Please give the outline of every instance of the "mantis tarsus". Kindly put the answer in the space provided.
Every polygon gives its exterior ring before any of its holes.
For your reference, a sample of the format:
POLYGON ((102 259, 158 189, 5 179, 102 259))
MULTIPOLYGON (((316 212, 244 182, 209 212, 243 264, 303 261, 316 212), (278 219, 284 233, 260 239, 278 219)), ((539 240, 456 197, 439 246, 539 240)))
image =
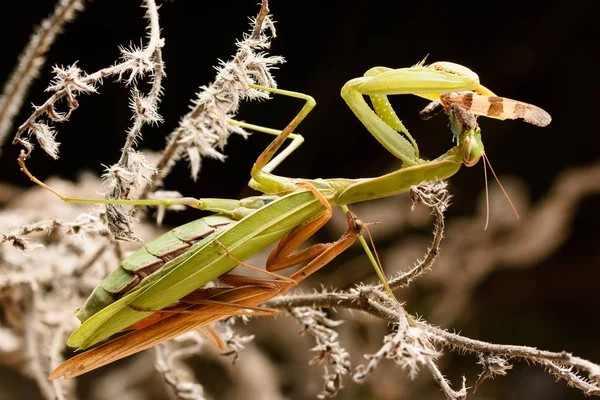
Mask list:
MULTIPOLYGON (((445 107, 457 144, 432 162, 420 158, 417 144, 396 115, 387 98, 388 94, 413 94, 435 101, 443 94, 457 92, 476 92, 484 97, 493 94, 479 83, 477 75, 465 67, 450 63, 435 63, 394 70, 380 67, 368 70, 364 77, 351 80, 342 87, 342 96, 359 119, 384 147, 403 162, 401 169, 379 177, 358 179, 297 179, 273 175, 272 170, 298 145, 293 143, 274 158, 275 153, 315 105, 314 98, 304 94, 249 84, 252 88, 303 99, 306 103, 298 114, 261 154, 252 168, 250 186, 266 195, 239 201, 223 199, 111 200, 95 200, 66 198, 53 191, 64 200, 120 204, 170 205, 183 204, 223 214, 201 220, 190 234, 193 222, 171 233, 169 242, 166 235, 147 244, 144 251, 134 253, 95 290, 78 314, 83 323, 69 338, 68 346, 85 349, 123 330, 139 328, 131 334, 144 339, 137 347, 124 339, 116 339, 98 348, 75 357, 58 367, 51 375, 51 379, 61 376, 72 377, 165 340, 171 337, 248 309, 261 312, 253 307, 282 292, 329 261, 356 240, 362 225, 346 208, 348 204, 399 194, 422 182, 448 178, 458 171, 462 164, 474 165, 483 153, 480 130, 474 116, 456 104, 445 107), (307 265, 291 277, 274 280, 260 280, 224 275, 242 261, 279 239, 282 240, 269 257, 266 270, 273 272, 306 261, 307 265), (348 215, 349 230, 333 244, 320 244, 292 254, 297 247, 328 221, 333 206, 342 206, 348 215), (184 310, 169 310, 177 313, 148 327, 133 325, 178 301, 196 304, 184 310), (217 277, 234 288, 207 292, 199 288, 217 277), (362 95, 370 95, 373 109, 368 106, 362 95)), ((51 190, 27 171, 22 157, 21 168, 37 183, 51 190)))

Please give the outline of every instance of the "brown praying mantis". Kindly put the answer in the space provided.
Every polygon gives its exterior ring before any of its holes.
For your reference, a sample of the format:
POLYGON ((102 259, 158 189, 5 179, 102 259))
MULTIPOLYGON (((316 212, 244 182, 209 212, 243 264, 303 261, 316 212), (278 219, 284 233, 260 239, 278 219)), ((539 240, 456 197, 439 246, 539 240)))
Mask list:
MULTIPOLYGON (((131 332, 72 358, 56 368, 49 378, 76 376, 194 329, 208 328, 209 324, 232 315, 270 315, 277 311, 257 306, 275 296, 285 292, 348 248, 359 237, 364 225, 345 207, 350 204, 408 192, 411 186, 450 177, 464 165, 473 166, 483 154, 481 134, 474 114, 506 118, 524 118, 529 123, 533 117, 540 127, 550 122, 550 115, 535 106, 497 97, 480 83, 477 75, 466 67, 444 61, 425 66, 421 63, 409 68, 392 69, 377 67, 343 85, 341 94, 354 113, 377 140, 391 153, 402 160, 402 168, 375 178, 304 179, 279 176, 272 173, 275 167, 303 142, 299 135, 275 157, 277 151, 316 104, 312 97, 304 94, 250 84, 251 88, 305 100, 303 108, 281 132, 237 122, 240 126, 278 135, 258 158, 251 171, 250 186, 264 194, 240 200, 220 199, 105 200, 66 198, 45 185, 27 171, 22 156, 20 162, 22 170, 35 182, 69 202, 89 202, 111 204, 164 205, 182 204, 217 213, 176 228, 150 242, 124 260, 119 267, 100 283, 76 314, 83 324, 72 333, 67 344, 80 350, 91 347, 121 331, 131 332), (420 158, 417 144, 395 113, 387 97, 392 94, 414 94, 433 101, 429 113, 441 106, 448 115, 457 144, 439 157, 430 161, 420 158), (328 221, 334 206, 341 206, 346 213, 349 227, 345 234, 333 243, 315 245, 293 252, 328 221), (266 273, 276 279, 255 279, 227 273, 254 254, 279 240, 266 262, 266 273), (491 113, 473 106, 493 99, 515 105, 512 112, 491 113), (275 272, 303 263, 308 263, 288 278, 275 272), (229 287, 205 289, 203 285, 217 278, 229 287), (519 113, 523 108, 535 111, 535 115, 519 113), (364 94, 370 97, 373 109, 365 102, 364 94), (467 102, 469 95, 476 101, 467 102)), ((214 342, 221 342, 213 335, 214 342)))

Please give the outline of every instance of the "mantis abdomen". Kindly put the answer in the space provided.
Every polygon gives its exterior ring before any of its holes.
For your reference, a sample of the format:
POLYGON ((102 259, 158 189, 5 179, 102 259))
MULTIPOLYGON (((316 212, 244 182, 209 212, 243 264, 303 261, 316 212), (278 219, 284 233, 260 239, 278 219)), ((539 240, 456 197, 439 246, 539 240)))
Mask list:
POLYGON ((122 261, 119 267, 106 277, 96 288, 76 314, 78 318, 82 322, 137 287, 144 278, 161 269, 168 262, 186 253, 194 246, 201 246, 214 237, 219 227, 226 227, 238 221, 223 215, 214 215, 192 221, 167 232, 143 246, 122 261))

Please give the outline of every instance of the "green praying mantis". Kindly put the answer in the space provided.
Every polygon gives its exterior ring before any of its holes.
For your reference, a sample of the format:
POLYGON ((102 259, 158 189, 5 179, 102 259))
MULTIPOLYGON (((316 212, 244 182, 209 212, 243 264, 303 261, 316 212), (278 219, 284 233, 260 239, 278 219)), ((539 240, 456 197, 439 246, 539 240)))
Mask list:
POLYGON ((27 171, 22 156, 20 162, 22 170, 35 182, 67 201, 118 204, 164 205, 182 204, 217 213, 176 228, 148 243, 130 256, 96 288, 77 314, 82 323, 71 335, 67 344, 80 350, 89 348, 121 331, 133 330, 127 334, 74 357, 55 369, 49 378, 73 377, 191 330, 206 328, 216 344, 222 344, 207 325, 231 315, 269 315, 277 311, 259 307, 260 303, 286 291, 349 247, 359 236, 365 225, 346 209, 346 205, 407 192, 412 185, 451 177, 464 165, 473 166, 485 153, 475 115, 486 115, 501 118, 522 118, 542 127, 550 122, 550 115, 533 105, 498 97, 479 83, 479 77, 466 67, 446 62, 438 62, 426 66, 421 63, 409 68, 393 69, 378 67, 369 70, 363 77, 350 80, 342 87, 341 95, 358 118, 378 141, 391 153, 403 161, 399 170, 374 178, 350 179, 302 179, 279 176, 272 173, 273 169, 302 142, 298 136, 276 156, 277 151, 316 104, 312 97, 300 93, 248 84, 251 88, 302 99, 306 104, 284 130, 278 132, 241 123, 237 124, 278 135, 258 158, 251 171, 250 186, 264 194, 241 200, 219 199, 102 200, 66 198, 45 185, 27 171), (426 118, 442 108, 447 114, 457 144, 439 157, 430 161, 420 158, 417 144, 395 113, 387 97, 392 94, 412 94, 434 101, 424 110, 426 118), (340 239, 332 243, 315 245, 293 252, 328 221, 334 206, 342 206, 348 218, 348 229, 340 239), (257 279, 228 274, 232 269, 257 252, 278 240, 280 244, 269 254, 265 272, 276 279, 257 279), (278 276, 277 271, 306 262, 304 266, 289 277, 278 276), (229 287, 205 289, 203 285, 217 278, 229 287), (369 95, 373 108, 369 107, 363 96, 369 95), (497 104, 508 105, 502 112, 497 104), (485 108, 488 103, 497 106, 485 108))

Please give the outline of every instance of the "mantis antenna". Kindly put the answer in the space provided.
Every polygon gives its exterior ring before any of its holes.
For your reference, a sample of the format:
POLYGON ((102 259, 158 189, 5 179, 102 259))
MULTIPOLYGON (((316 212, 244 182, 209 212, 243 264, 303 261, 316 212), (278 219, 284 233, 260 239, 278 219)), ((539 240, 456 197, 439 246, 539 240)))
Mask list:
POLYGON ((485 183, 486 195, 486 223, 484 229, 485 230, 487 229, 489 221, 489 194, 487 180, 487 172, 486 163, 492 172, 494 177, 502 191, 509 203, 517 218, 517 219, 521 220, 517 210, 496 174, 492 166, 488 156, 483 152, 482 156, 484 168, 485 183))

